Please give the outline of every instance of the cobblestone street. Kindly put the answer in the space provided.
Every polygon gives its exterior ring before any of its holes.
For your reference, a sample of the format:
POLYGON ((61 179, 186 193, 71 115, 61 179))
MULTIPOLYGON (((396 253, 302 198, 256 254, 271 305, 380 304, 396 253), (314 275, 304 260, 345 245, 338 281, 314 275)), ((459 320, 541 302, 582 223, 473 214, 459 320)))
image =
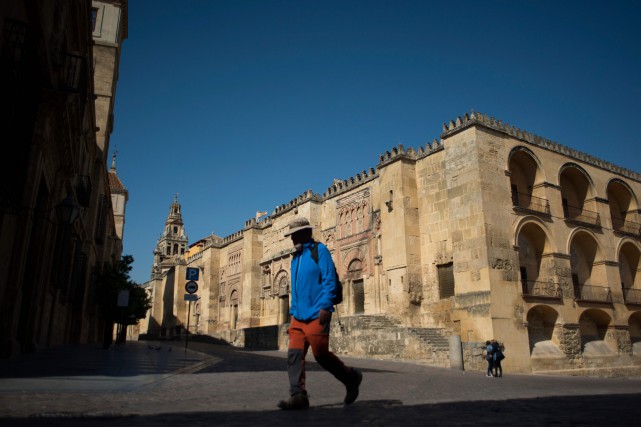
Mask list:
POLYGON ((352 406, 343 407, 344 387, 308 358, 308 386, 311 408, 305 411, 285 412, 276 408, 278 400, 286 397, 288 388, 284 351, 245 351, 223 345, 189 342, 189 350, 184 350, 184 343, 161 343, 129 342, 110 351, 88 346, 59 348, 8 361, 0 371, 0 424, 16 426, 54 425, 59 426, 90 425, 94 426, 211 425, 350 425, 354 424, 379 425, 435 424, 440 425, 537 425, 548 424, 571 425, 636 425, 640 415, 641 380, 505 374, 504 378, 487 378, 483 373, 434 368, 407 362, 344 358, 346 362, 363 370, 364 378, 359 399, 352 406))

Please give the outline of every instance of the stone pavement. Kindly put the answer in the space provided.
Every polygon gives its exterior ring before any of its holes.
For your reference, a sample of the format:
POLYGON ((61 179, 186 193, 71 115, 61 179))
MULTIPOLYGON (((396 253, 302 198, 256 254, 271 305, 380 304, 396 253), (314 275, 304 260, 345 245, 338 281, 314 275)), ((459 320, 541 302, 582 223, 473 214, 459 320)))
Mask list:
POLYGON ((410 362, 343 358, 346 363, 361 368, 365 374, 359 398, 352 406, 343 406, 344 387, 309 358, 307 380, 311 409, 303 411, 281 411, 276 406, 277 401, 287 396, 286 353, 277 351, 247 351, 220 344, 190 342, 186 351, 183 343, 128 342, 109 351, 90 345, 57 348, 10 360, 3 360, 0 369, 0 426, 176 426, 227 425, 231 426, 346 425, 361 424, 378 426, 433 425, 580 425, 635 426, 641 424, 641 380, 505 374, 504 378, 487 378, 483 373, 434 368, 410 362))

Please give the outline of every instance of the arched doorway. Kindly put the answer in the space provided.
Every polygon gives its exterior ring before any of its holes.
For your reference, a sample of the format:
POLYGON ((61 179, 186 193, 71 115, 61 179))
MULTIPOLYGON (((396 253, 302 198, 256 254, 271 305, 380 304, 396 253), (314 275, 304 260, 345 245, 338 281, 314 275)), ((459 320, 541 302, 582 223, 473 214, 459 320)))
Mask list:
POLYGON ((548 306, 540 305, 532 308, 527 314, 528 333, 531 357, 557 355, 563 356, 563 352, 558 347, 554 337, 554 330, 558 317, 558 313, 552 308, 548 306))
POLYGON ((230 329, 236 329, 238 318, 238 294, 237 290, 233 290, 230 296, 230 329))
POLYGON ((362 260, 355 258, 349 263, 348 268, 347 277, 350 281, 352 286, 352 294, 353 314, 363 314, 365 305, 364 282, 362 276, 362 260))
POLYGON ((600 356, 613 354, 614 352, 606 340, 608 327, 611 321, 610 316, 602 310, 596 309, 588 309, 581 314, 579 321, 581 340, 581 349, 583 354, 587 356, 600 356))

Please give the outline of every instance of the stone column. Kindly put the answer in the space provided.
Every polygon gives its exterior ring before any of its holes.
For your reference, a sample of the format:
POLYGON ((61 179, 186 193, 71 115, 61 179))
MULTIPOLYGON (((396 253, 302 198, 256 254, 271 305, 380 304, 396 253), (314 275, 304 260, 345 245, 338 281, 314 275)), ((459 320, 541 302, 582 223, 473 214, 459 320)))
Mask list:
POLYGON ((554 330, 554 335, 559 343, 559 348, 566 356, 570 361, 579 359, 581 354, 581 340, 579 324, 571 324, 556 324, 554 330))
POLYGON ((612 343, 616 345, 616 351, 621 355, 627 355, 632 356, 632 344, 628 326, 616 325, 608 328, 607 337, 607 341, 612 343))

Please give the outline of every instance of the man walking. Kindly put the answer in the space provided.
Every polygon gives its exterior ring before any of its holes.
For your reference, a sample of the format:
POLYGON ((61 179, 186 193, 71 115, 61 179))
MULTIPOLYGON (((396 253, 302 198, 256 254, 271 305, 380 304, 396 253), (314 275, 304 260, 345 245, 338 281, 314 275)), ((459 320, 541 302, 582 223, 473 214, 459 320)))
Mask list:
POLYGON ((290 236, 296 250, 291 263, 291 303, 290 312, 292 318, 289 330, 289 344, 287 362, 290 385, 290 398, 279 402, 278 406, 285 410, 309 408, 309 402, 305 386, 305 357, 310 346, 316 361, 346 386, 345 404, 352 404, 358 396, 363 374, 358 370, 347 366, 333 353, 329 351, 329 341, 330 323, 337 286, 335 268, 329 252, 326 246, 312 239, 312 227, 306 218, 297 218, 290 223, 286 236, 290 236), (317 258, 312 255, 312 251, 317 252, 317 258))

